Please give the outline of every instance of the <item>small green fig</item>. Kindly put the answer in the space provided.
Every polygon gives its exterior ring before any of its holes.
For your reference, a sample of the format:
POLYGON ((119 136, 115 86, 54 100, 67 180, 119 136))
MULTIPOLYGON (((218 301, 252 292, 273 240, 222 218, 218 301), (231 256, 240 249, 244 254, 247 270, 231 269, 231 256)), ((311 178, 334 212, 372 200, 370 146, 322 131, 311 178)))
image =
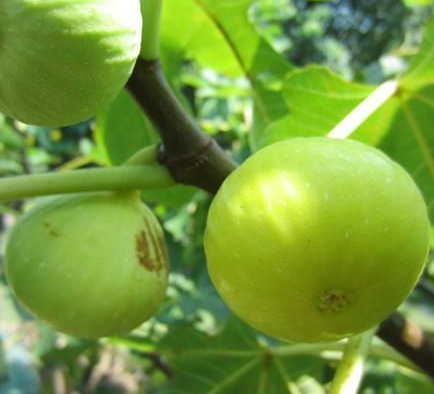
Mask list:
POLYGON ((205 236, 205 248, 210 275, 218 291, 233 311, 252 326, 270 335, 286 340, 300 342, 333 341, 360 333, 380 323, 408 296, 422 272, 429 248, 430 224, 424 199, 408 173, 379 150, 357 142, 324 138, 295 138, 271 145, 254 154, 227 178, 218 192, 210 208, 205 236))
POLYGON ((0 112, 25 123, 52 126, 62 126, 86 120, 95 114, 100 107, 110 102, 120 91, 125 84, 131 73, 141 47, 141 31, 142 21, 139 0, 62 0, 0 0, 0 112))
POLYGON ((10 233, 6 247, 6 272, 8 283, 19 300, 35 315, 57 330, 83 338, 94 338, 125 333, 133 329, 155 314, 165 296, 168 282, 168 261, 167 250, 162 230, 151 210, 142 203, 137 193, 96 193, 59 197, 38 205, 22 216, 10 233))

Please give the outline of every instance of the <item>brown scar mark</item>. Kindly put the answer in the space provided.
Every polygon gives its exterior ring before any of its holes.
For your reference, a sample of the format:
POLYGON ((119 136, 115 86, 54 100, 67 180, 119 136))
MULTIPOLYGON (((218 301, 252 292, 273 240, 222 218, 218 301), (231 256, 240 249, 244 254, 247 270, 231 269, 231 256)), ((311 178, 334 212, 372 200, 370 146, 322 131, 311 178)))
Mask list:
POLYGON ((318 305, 318 309, 323 312, 338 312, 346 306, 348 305, 348 300, 345 291, 341 290, 324 290, 320 296, 319 304, 318 305))
POLYGON ((50 236, 56 237, 60 236, 59 232, 55 231, 52 227, 50 222, 46 221, 44 223, 44 227, 50 236))
POLYGON ((160 272, 164 268, 168 268, 166 267, 167 255, 167 249, 165 244, 163 240, 154 233, 150 227, 147 220, 145 218, 145 229, 136 235, 136 252, 140 265, 152 272, 160 272), (150 248, 153 247, 155 252, 155 258, 152 257, 150 253, 150 248), (148 241, 148 237, 150 237, 149 244, 148 241))
POLYGON ((164 238, 164 235, 158 233, 158 228, 153 227, 149 222, 145 216, 143 219, 146 228, 151 237, 153 246, 154 246, 158 261, 159 261, 160 269, 164 267, 166 271, 169 269, 168 264, 168 254, 167 245, 164 238))
POLYGON ((136 235, 136 252, 140 265, 153 272, 155 268, 151 257, 149 254, 147 239, 145 231, 143 231, 136 235))

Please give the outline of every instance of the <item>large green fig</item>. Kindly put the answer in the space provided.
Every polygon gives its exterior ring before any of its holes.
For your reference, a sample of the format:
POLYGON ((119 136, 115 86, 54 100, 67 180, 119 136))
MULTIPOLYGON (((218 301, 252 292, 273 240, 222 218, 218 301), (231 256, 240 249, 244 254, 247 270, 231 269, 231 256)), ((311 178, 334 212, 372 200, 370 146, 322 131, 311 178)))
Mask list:
POLYGON ((429 248, 430 224, 424 199, 414 182, 405 170, 378 150, 357 142, 320 138, 296 138, 271 145, 254 154, 226 179, 211 205, 205 235, 205 247, 210 275, 218 291, 233 311, 252 326, 268 334, 286 340, 301 342, 333 341, 360 333, 378 324, 408 296, 422 272, 429 248))
POLYGON ((128 79, 140 51, 142 23, 139 0, 6 0, 0 0, 0 112, 25 123, 54 126, 63 126, 88 119, 102 106, 114 99, 128 79))
POLYGON ((38 205, 22 216, 11 232, 6 247, 6 271, 8 282, 18 299, 34 314, 57 330, 73 335, 86 338, 94 338, 128 332, 152 316, 158 309, 165 296, 168 279, 168 261, 166 245, 161 227, 150 209, 143 204, 136 193, 93 193, 56 198, 38 205))

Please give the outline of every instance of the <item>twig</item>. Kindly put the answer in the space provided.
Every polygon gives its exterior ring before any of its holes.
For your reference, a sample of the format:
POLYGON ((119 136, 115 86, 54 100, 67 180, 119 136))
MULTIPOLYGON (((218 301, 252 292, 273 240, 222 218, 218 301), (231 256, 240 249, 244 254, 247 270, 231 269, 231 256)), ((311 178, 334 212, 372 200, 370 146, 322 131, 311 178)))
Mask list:
POLYGON ((377 332, 377 336, 411 360, 434 380, 434 339, 425 332, 418 326, 410 322, 397 312, 395 312, 381 324, 377 332))
POLYGON ((334 378, 332 382, 329 394, 357 394, 363 375, 364 367, 364 363, 369 351, 370 346, 376 329, 372 329, 366 332, 348 339, 347 343, 345 347, 342 360, 340 362, 334 378))
POLYGON ((165 363, 162 359, 162 358, 158 353, 150 352, 145 352, 141 355, 148 359, 152 361, 154 367, 158 369, 164 373, 169 380, 173 377, 173 372, 169 365, 165 363))
POLYGON ((159 153, 159 159, 169 170, 174 179, 180 183, 196 186, 214 194, 229 173, 236 169, 236 164, 218 145, 212 138, 203 132, 189 116, 170 89, 162 73, 159 60, 152 61, 138 60, 132 76, 128 84, 129 89, 155 126, 160 134, 163 143, 159 153))

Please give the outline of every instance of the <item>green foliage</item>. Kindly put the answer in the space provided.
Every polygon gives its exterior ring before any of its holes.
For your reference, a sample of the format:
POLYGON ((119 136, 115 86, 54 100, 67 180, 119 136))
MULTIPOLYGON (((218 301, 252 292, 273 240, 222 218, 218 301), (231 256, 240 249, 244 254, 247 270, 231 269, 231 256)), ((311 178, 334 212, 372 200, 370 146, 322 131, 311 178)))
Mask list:
MULTIPOLYGON (((283 99, 286 104, 287 111, 278 118, 253 130, 250 136, 251 145, 253 150, 257 150, 274 142, 297 136, 315 136, 326 135, 341 120, 373 91, 373 87, 364 85, 347 82, 326 68, 317 66, 311 66, 288 74, 283 83, 281 94, 276 101, 276 107, 283 99)), ((368 127, 371 143, 379 140, 382 135, 368 127)), ((269 98, 268 102, 272 105, 273 99, 269 98)))
POLYGON ((409 4, 407 5, 414 6, 427 5, 432 4, 433 1, 431 0, 404 0, 404 3, 409 4))
MULTIPOLYGON (((394 95, 388 100, 354 132, 353 138, 375 145, 379 144, 390 156, 401 164, 412 174, 419 186, 423 191, 430 210, 431 218, 434 214, 432 203, 434 197, 433 180, 434 175, 433 156, 433 145, 431 127, 433 120, 432 104, 434 100, 432 84, 432 70, 434 30, 432 22, 427 28, 424 41, 419 52, 404 75, 397 80, 400 88, 399 94, 394 95)), ((252 147, 256 149, 273 142, 296 136, 327 135, 340 120, 367 97, 375 88, 370 85, 359 85, 345 81, 328 70, 315 67, 309 67, 300 71, 296 71, 288 75, 283 86, 282 95, 287 104, 288 113, 264 127, 254 130, 251 135, 252 147)), ((280 106, 281 98, 280 95, 275 104, 280 106)), ((269 98, 269 106, 273 102, 269 98)))
POLYGON ((150 122, 145 116, 138 106, 130 96, 127 91, 122 91, 115 100, 97 114, 95 129, 95 138, 99 145, 103 150, 106 163, 115 165, 119 165, 123 163, 138 150, 159 141, 159 139, 150 122))
POLYGON ((434 39, 434 20, 432 20, 426 29, 424 40, 420 47, 419 53, 414 57, 408 70, 402 77, 402 83, 410 89, 415 90, 434 83, 434 77, 431 69, 434 67, 434 52, 432 43, 434 39))
MULTIPOLYGON (((175 370, 175 378, 169 388, 162 391, 166 394, 175 394, 189 393, 193 394, 208 393, 226 393, 234 394, 242 392, 283 394, 288 392, 288 387, 294 386, 298 388, 303 385, 303 377, 307 375, 320 380, 323 376, 325 362, 318 355, 282 356, 273 354, 273 350, 265 341, 259 342, 257 337, 253 331, 238 320, 231 318, 227 323, 225 327, 218 335, 212 336, 200 332, 190 327, 181 326, 173 328, 163 341, 160 346, 168 352, 168 358, 175 370)), ((325 392, 317 386, 318 393, 325 392)))

